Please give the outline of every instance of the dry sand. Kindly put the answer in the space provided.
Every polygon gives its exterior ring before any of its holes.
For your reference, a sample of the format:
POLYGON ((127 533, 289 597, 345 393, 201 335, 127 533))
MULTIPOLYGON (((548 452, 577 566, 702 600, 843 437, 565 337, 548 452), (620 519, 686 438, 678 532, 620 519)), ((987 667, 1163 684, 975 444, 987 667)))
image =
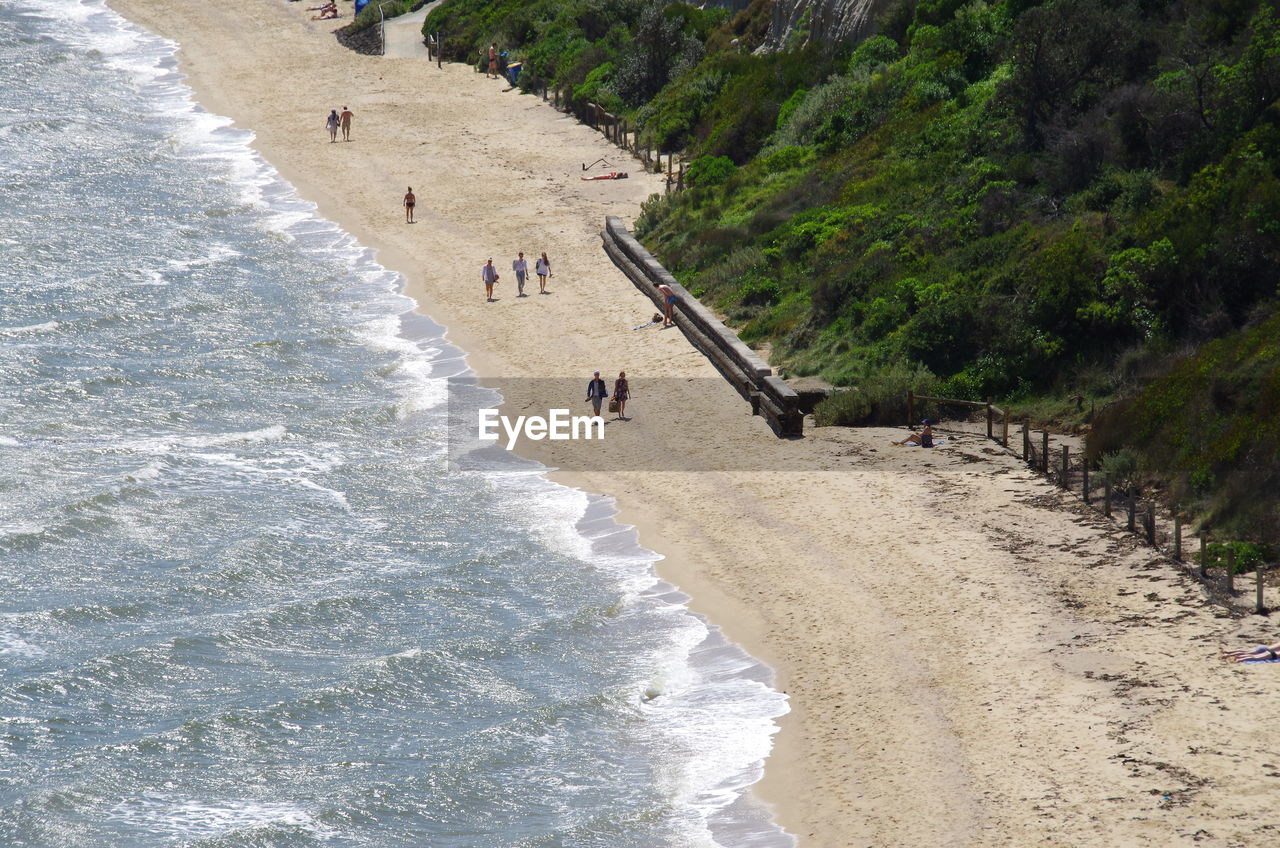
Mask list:
POLYGON ((592 368, 629 371, 636 394, 631 421, 609 424, 608 455, 584 464, 571 446, 532 446, 547 463, 597 469, 555 475, 563 482, 617 497, 622 519, 639 527, 642 542, 667 556, 659 571, 694 597, 694 606, 775 669, 793 704, 757 792, 802 846, 1235 846, 1280 844, 1280 752, 1273 715, 1280 665, 1230 666, 1216 659, 1217 648, 1274 637, 1265 619, 1230 617, 1166 561, 1023 469, 1010 455, 971 435, 933 451, 889 447, 894 430, 810 430, 805 440, 778 441, 676 331, 630 330, 654 311, 604 256, 597 234, 606 213, 633 219, 643 198, 661 186, 594 133, 539 102, 457 64, 438 70, 419 58, 369 57, 346 52, 332 37, 333 22, 310 22, 302 3, 256 0, 235 3, 111 0, 111 5, 141 25, 181 43, 181 63, 204 106, 257 133, 256 146, 300 191, 406 277, 409 292, 469 355, 471 367, 505 389, 509 409, 545 410, 549 401, 515 378, 553 376, 583 382, 592 368), (554 263, 553 295, 515 299, 509 261, 517 249, 549 252, 554 263), (343 103, 356 112, 351 144, 329 144, 322 119, 343 103), (626 181, 582 183, 580 166, 604 156, 634 175, 626 181), (499 303, 484 304, 478 267, 490 255, 503 273, 499 303), (405 226, 399 199, 409 184, 418 195, 417 225, 405 226))

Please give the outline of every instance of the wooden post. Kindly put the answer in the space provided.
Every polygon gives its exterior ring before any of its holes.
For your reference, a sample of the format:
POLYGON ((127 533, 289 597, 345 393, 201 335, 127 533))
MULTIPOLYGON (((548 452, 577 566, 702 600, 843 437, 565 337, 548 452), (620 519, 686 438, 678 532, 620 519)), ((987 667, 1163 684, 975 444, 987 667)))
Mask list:
POLYGON ((438 69, 442 68, 443 38, 443 33, 439 31, 436 35, 436 60, 438 69))
POLYGON ((992 400, 989 396, 986 400, 986 405, 985 409, 986 413, 987 438, 991 440, 994 436, 993 427, 993 421, 992 400))
POLYGON ((1023 457, 1024 463, 1029 463, 1031 450, 1030 445, 1029 426, 1028 422, 1024 422, 1022 430, 1023 434, 1023 457))
POLYGON ((685 168, 685 164, 683 160, 678 167, 676 188, 677 192, 683 191, 684 186, 685 168))
POLYGON ((1049 461, 1049 434, 1046 429, 1042 435, 1042 443, 1041 470, 1043 474, 1048 475, 1049 461))
POLYGON ((1156 544, 1155 531, 1154 503, 1148 501, 1145 519, 1145 527, 1148 544, 1154 548, 1156 544))
POLYGON ((1104 515, 1109 519, 1112 515, 1112 483, 1109 475, 1104 475, 1104 515))
POLYGON ((1003 417, 1002 432, 1002 446, 1007 449, 1009 445, 1009 430, 1010 416, 1008 411, 1006 410, 1003 417))
POLYGON ((1082 462, 1082 475, 1083 479, 1082 486, 1082 499, 1087 506, 1090 502, 1089 471, 1087 462, 1082 462))
POLYGON ((907 417, 906 424, 909 428, 915 419, 914 396, 913 390, 908 389, 906 395, 907 417))
POLYGON ((1202 527, 1200 531, 1200 535, 1199 539, 1200 543, 1199 562, 1199 567, 1198 571, 1201 578, 1207 578, 1207 535, 1202 527))
POLYGON ((1069 487, 1069 446, 1065 444, 1062 447, 1062 461, 1060 486, 1065 489, 1069 487))
POLYGON ((1175 516, 1174 523, 1174 557, 1175 561, 1182 562, 1182 520, 1179 516, 1175 516))
POLYGON ((1129 496, 1127 512, 1127 528, 1129 532, 1135 532, 1135 506, 1136 502, 1131 493, 1125 493, 1129 496))
POLYGON ((1256 578, 1256 592, 1255 613, 1260 615, 1265 614, 1266 610, 1264 604, 1264 596, 1263 567, 1262 563, 1257 563, 1255 572, 1256 578))
POLYGON ((1234 578, 1235 556, 1235 549, 1228 544, 1227 551, 1227 588, 1229 593, 1234 593, 1234 578))
POLYGON ((669 189, 673 179, 673 154, 668 153, 667 162, 667 179, 666 181, 669 189))

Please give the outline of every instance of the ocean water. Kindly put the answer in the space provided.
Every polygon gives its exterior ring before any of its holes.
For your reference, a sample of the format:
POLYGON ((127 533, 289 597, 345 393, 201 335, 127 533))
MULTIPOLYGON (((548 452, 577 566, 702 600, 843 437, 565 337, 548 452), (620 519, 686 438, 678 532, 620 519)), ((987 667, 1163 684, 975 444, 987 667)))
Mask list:
POLYGON ((610 502, 549 483, 530 462, 478 474, 448 470, 443 447, 445 380, 464 372, 463 358, 399 291, 400 279, 305 202, 248 148, 249 134, 196 107, 175 68, 174 45, 130 26, 96 0, 4 0, 0 5, 0 788, 0 846, 612 846, 786 846, 792 843, 747 796, 786 704, 765 670, 682 605, 685 598, 653 576, 654 555, 614 521, 610 502))

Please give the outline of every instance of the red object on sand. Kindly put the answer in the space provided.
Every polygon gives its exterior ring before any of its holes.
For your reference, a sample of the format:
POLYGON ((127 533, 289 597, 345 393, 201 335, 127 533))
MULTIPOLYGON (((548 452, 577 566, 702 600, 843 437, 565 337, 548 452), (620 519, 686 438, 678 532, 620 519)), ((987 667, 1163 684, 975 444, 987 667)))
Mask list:
POLYGON ((582 177, 579 179, 586 181, 621 179, 627 178, 628 174, 625 172, 610 172, 608 173, 582 177))

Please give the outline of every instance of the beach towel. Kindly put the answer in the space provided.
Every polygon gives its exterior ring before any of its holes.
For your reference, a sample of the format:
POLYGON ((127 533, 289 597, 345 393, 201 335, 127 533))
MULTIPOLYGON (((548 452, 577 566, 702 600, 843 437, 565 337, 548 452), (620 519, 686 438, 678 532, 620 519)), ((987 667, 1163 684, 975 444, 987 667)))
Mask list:
MULTIPOLYGON (((1243 660, 1241 664, 1252 664, 1271 663, 1280 662, 1280 656, 1264 659, 1243 660)), ((1266 650, 1266 645, 1258 645, 1258 649, 1266 650)))

